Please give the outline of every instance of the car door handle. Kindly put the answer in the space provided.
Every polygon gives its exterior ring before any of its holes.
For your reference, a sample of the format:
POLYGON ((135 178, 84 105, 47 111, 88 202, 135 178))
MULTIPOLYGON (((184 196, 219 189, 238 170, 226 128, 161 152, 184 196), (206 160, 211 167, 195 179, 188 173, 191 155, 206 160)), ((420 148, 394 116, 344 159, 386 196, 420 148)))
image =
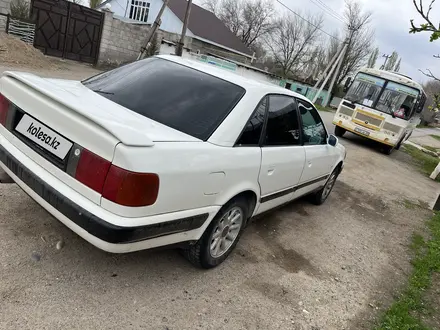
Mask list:
POLYGON ((309 168, 312 167, 312 162, 310 161, 308 161, 308 166, 309 168))
POLYGON ((269 176, 273 175, 275 171, 275 170, 276 169, 272 168, 267 170, 269 171, 267 172, 269 176))

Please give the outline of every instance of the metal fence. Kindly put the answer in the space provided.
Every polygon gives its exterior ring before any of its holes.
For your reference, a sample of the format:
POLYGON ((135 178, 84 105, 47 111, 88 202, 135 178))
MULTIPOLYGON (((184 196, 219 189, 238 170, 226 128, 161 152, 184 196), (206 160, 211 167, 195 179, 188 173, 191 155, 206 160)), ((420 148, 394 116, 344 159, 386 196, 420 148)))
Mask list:
POLYGON ((13 18, 8 14, 0 14, 0 32, 4 31, 10 35, 20 38, 23 41, 27 43, 33 44, 35 35, 35 24, 27 22, 22 21, 18 19, 13 18))
POLYGON ((35 24, 24 22, 10 17, 7 32, 9 34, 18 37, 23 41, 27 43, 33 44, 35 33, 35 24))

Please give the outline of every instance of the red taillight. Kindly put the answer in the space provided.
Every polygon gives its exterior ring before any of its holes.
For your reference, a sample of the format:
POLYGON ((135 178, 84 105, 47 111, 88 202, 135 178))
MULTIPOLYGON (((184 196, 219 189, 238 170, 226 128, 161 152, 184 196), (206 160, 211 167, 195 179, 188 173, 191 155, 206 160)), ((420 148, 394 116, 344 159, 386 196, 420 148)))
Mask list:
POLYGON ((83 148, 76 170, 75 178, 82 183, 92 189, 99 193, 102 193, 104 184, 111 164, 110 162, 83 148))
POLYGON ((157 199, 159 188, 159 178, 157 174, 131 172, 113 165, 108 161, 100 157, 86 149, 83 149, 76 169, 75 178, 82 183, 97 192, 102 194, 102 197, 119 205, 134 207, 146 206, 154 204, 157 199))
POLYGON ((4 126, 6 125, 6 120, 9 107, 10 103, 8 99, 6 99, 1 93, 0 95, 0 124, 4 126))
POLYGON ((113 165, 112 165, 108 173, 104 186, 102 196, 107 199, 117 204, 125 206, 135 207, 152 205, 156 202, 159 189, 159 179, 158 175, 149 173, 137 173, 128 171, 113 165))

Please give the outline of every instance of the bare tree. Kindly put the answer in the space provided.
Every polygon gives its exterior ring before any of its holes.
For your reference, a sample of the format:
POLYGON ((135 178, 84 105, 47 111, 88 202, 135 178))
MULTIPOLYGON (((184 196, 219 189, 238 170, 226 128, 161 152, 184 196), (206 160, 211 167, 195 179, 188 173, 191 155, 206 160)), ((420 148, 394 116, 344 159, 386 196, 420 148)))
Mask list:
POLYGON ((245 45, 249 47, 264 36, 270 32, 273 27, 273 18, 274 12, 272 4, 269 0, 243 0, 239 1, 235 0, 207 0, 204 4, 205 8, 211 11, 238 37, 242 40, 245 45))
MULTIPOLYGON (((413 1, 414 5, 416 9, 425 22, 417 27, 414 23, 414 20, 411 20, 411 26, 410 33, 428 32, 431 33, 430 42, 437 41, 440 37, 440 24, 434 24, 431 19, 430 16, 431 11, 436 0, 431 0, 427 10, 426 11, 423 5, 423 0, 419 0, 419 4, 414 0, 413 1)), ((424 75, 432 79, 436 83, 440 83, 440 78, 432 73, 431 69, 426 69, 426 71, 420 70, 424 75)), ((440 88, 433 95, 433 99, 435 103, 435 107, 440 109, 440 88)), ((440 59, 440 54, 438 55, 434 55, 434 57, 440 59)))
POLYGON ((297 16, 287 15, 278 20, 274 28, 268 37, 267 45, 277 65, 281 70, 283 77, 288 77, 305 60, 307 55, 313 50, 316 40, 320 37, 319 30, 323 23, 323 17, 308 15, 307 19, 309 22, 306 21, 297 16))
POLYGON ((341 71, 337 80, 338 86, 349 75, 353 74, 364 65, 372 51, 372 46, 374 39, 374 31, 370 26, 371 12, 364 12, 360 2, 353 0, 346 0, 346 7, 344 15, 347 23, 346 28, 346 34, 349 39, 349 43, 345 57, 343 62, 341 71))
POLYGON ((427 98, 424 109, 421 115, 422 123, 425 125, 433 122, 437 114, 436 110, 438 110, 440 106, 440 82, 435 80, 430 80, 423 85, 424 91, 426 92, 427 98))
POLYGON ((323 37, 319 39, 315 42, 316 46, 308 53, 300 66, 296 71, 295 74, 298 75, 298 71, 302 72, 304 80, 305 80, 312 84, 315 82, 318 77, 325 69, 327 65, 336 54, 340 48, 340 44, 338 34, 337 32, 327 39, 323 37))
POLYGON ((339 33, 336 32, 332 34, 332 35, 329 39, 329 44, 327 48, 327 63, 324 64, 326 64, 331 61, 331 59, 335 56, 339 49, 340 49, 341 45, 339 34, 339 33))

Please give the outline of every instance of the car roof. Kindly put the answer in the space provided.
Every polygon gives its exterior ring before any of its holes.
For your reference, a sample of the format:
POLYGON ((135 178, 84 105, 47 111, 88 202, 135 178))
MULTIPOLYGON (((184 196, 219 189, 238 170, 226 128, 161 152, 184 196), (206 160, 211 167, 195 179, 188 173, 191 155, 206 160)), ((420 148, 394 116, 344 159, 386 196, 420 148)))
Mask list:
POLYGON ((156 57, 171 61, 194 69, 208 74, 242 87, 247 90, 259 90, 263 94, 282 94, 295 97, 311 103, 311 101, 304 96, 300 94, 271 83, 247 78, 240 75, 234 72, 219 68, 212 65, 201 62, 172 55, 160 55, 156 57))

